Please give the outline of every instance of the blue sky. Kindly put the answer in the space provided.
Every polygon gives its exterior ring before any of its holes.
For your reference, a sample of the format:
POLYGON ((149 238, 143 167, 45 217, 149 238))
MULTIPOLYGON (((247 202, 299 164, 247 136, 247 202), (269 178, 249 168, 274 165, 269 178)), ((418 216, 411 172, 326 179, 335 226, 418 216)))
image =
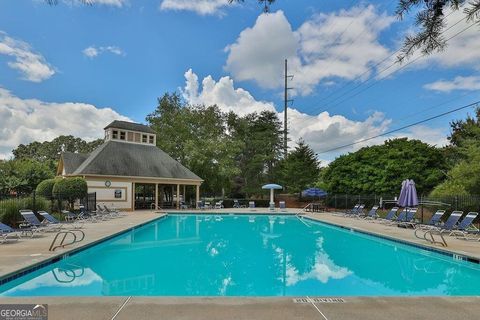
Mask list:
MULTIPOLYGON (((7 157, 16 145, 34 140, 49 140, 60 134, 71 134, 90 139, 102 136, 102 127, 117 117, 143 122, 146 115, 154 110, 157 98, 166 92, 181 91, 188 103, 217 104, 224 110, 243 114, 254 111, 269 110, 283 111, 282 90, 283 59, 288 58, 295 78, 292 83, 295 102, 290 113, 291 139, 303 138, 318 152, 375 135, 479 99, 480 79, 480 33, 477 27, 470 28, 452 39, 446 52, 425 58, 383 79, 396 65, 380 73, 394 62, 394 56, 377 67, 373 67, 398 49, 405 33, 412 29, 410 18, 400 22, 394 15, 395 1, 355 1, 279 0, 265 16, 256 1, 246 1, 246 5, 227 5, 225 0, 91 0, 92 5, 86 7, 75 0, 60 0, 58 6, 47 6, 43 0, 0 1, 0 157, 7 157), (352 98, 344 92, 357 86, 361 91, 370 83, 376 84, 352 98)), ((465 110, 394 135, 419 138, 431 144, 442 145, 449 130, 448 121, 464 117, 471 110, 465 110)), ((360 144, 354 147, 319 155, 320 159, 329 161, 339 154, 366 145, 360 144)), ((468 24, 463 21, 444 34, 448 37, 465 28, 468 24)), ((464 18, 460 12, 447 16, 449 26, 464 18)), ((369 143, 380 143, 386 138, 380 138, 369 143)))

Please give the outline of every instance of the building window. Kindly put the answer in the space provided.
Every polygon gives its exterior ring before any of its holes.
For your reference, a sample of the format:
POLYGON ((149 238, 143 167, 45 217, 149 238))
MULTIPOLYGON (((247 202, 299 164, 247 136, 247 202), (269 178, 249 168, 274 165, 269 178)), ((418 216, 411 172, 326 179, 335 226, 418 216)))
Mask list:
POLYGON ((134 139, 134 133, 132 132, 127 132, 127 141, 133 141, 134 139))
POLYGON ((120 131, 120 140, 126 140, 126 132, 122 131, 120 131))
POLYGON ((155 136, 151 135, 149 137, 149 142, 150 144, 154 144, 154 137, 155 136))
POLYGON ((142 135, 142 143, 147 143, 147 135, 143 134, 145 135, 142 135))
POLYGON ((140 141, 141 137, 140 133, 135 133, 134 137, 134 141, 140 143, 138 142, 142 142, 140 141))
POLYGON ((113 133, 112 138, 114 139, 118 139, 118 131, 117 130, 113 130, 112 135, 113 133))

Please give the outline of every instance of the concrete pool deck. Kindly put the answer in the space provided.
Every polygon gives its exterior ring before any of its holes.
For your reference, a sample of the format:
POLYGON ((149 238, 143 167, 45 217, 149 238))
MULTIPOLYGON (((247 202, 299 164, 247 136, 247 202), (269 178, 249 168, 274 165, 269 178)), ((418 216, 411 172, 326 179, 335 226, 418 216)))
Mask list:
MULTIPOLYGON (((270 298, 254 297, 211 298, 153 297, 49 297, 13 298, 1 297, 0 304, 17 303, 47 303, 49 307, 49 319, 133 319, 137 320, 148 319, 324 319, 424 319, 428 320, 451 319, 478 319, 480 312, 480 297, 344 297, 342 302, 330 303, 326 301, 311 300, 306 297, 296 297, 302 300, 293 301, 295 297, 270 298)), ((55 234, 47 232, 42 238, 26 239, 0 246, 0 276, 4 275, 99 240, 161 217, 163 213, 143 212, 131 212, 128 216, 103 222, 85 224, 84 229, 87 237, 84 242, 50 253, 48 248, 55 234)), ((396 238, 402 240, 423 245, 429 245, 424 241, 415 238, 411 229, 404 229, 356 219, 335 216, 330 213, 307 213, 309 218, 358 230, 396 238)), ((463 241, 448 237, 449 250, 474 257, 480 257, 480 242, 463 241)), ((224 209, 203 211, 183 211, 167 210, 172 213, 212 214, 219 213, 257 214, 273 214, 264 208, 253 211, 246 209, 224 209)), ((301 210, 290 210, 287 214, 295 214, 301 210)))

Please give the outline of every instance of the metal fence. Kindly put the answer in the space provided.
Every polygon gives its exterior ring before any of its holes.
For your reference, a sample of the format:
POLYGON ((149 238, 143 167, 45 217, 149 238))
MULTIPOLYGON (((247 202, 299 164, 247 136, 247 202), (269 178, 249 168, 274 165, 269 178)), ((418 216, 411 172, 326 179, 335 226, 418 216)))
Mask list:
MULTIPOLYGON (((49 198, 37 195, 34 191, 32 193, 19 196, 9 196, 0 198, 0 221, 6 223, 15 225, 20 221, 19 210, 29 209, 36 213, 43 210, 53 214, 59 213, 63 210, 71 210, 71 203, 65 195, 59 194, 49 198)), ((89 193, 80 199, 76 199, 73 203, 73 207, 74 211, 79 209, 80 205, 84 206, 89 211, 95 210, 96 204, 96 193, 89 193)))
MULTIPOLYGON (((329 194, 328 196, 317 199, 311 199, 315 202, 321 203, 322 206, 332 211, 344 211, 352 208, 357 204, 364 204, 367 209, 377 205, 382 209, 386 210, 396 205, 396 197, 392 195, 362 195, 340 194, 329 194)), ((471 211, 480 212, 480 195, 455 195, 444 197, 431 197, 421 195, 419 198, 420 205, 419 206, 421 218, 422 222, 425 219, 430 217, 432 213, 439 209, 446 210, 447 212, 455 210, 465 211, 465 213, 471 211)))

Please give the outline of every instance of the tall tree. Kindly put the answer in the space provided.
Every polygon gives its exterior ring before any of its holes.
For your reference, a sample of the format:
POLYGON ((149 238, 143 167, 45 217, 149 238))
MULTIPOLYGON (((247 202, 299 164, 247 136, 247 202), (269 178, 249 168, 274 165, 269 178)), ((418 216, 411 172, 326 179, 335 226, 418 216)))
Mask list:
POLYGON ((69 135, 67 136, 62 135, 50 141, 40 142, 35 141, 25 145, 21 144, 13 150, 14 159, 33 159, 42 162, 46 162, 51 161, 56 162, 59 158, 61 152, 88 153, 92 152, 97 147, 104 142, 103 139, 99 139, 89 142, 87 142, 80 138, 69 135))
POLYGON ((5 195, 10 193, 25 194, 31 193, 41 181, 54 177, 54 170, 46 163, 31 159, 22 159, 20 160, 16 160, 0 161, 0 195, 5 195))
POLYGON ((302 140, 299 140, 294 150, 289 153, 286 158, 280 162, 281 182, 289 193, 299 193, 309 187, 312 187, 318 179, 319 173, 320 173, 319 162, 314 151, 302 140))
POLYGON ((323 175, 323 183, 330 192, 335 193, 368 194, 379 194, 394 195, 399 192, 402 180, 409 178, 415 180, 418 193, 428 193, 437 185, 445 179, 446 162, 441 150, 418 140, 410 140, 403 138, 386 141, 383 145, 362 148, 355 152, 340 156, 330 164, 323 175))

